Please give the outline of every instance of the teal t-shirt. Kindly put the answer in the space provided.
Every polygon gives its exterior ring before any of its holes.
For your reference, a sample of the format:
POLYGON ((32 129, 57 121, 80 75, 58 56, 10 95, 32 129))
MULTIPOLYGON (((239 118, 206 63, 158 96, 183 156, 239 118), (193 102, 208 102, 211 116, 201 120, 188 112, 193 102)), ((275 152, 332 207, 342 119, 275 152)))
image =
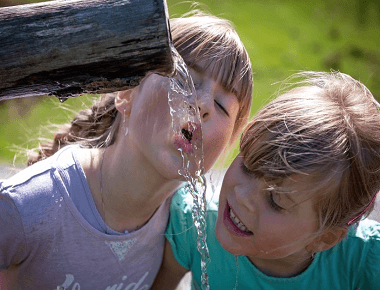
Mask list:
MULTIPOLYGON (((237 289, 291 290, 300 289, 312 290, 316 289, 331 290, 358 290, 380 289, 380 224, 371 220, 364 220, 360 222, 358 227, 352 227, 344 240, 331 249, 315 255, 313 262, 305 271, 295 277, 287 278, 270 277, 259 271, 246 256, 238 256, 236 264, 236 257, 222 248, 216 238, 214 229, 217 216, 217 204, 209 203, 207 214, 207 243, 211 261, 208 265, 207 270, 211 290, 233 290, 237 281, 237 289)), ((192 272, 192 289, 201 289, 201 268, 200 255, 197 250, 196 243, 197 234, 191 218, 192 196, 181 189, 173 197, 170 210, 170 220, 166 232, 166 237, 171 244, 173 253, 179 264, 188 269, 192 272)))

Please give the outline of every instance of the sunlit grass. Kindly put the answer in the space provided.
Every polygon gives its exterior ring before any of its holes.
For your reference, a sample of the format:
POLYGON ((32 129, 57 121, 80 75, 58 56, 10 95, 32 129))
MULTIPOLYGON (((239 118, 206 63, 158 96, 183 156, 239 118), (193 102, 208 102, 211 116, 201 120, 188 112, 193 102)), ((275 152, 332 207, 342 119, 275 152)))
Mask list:
MULTIPOLYGON (((367 4, 366 13, 360 14, 359 1, 334 0, 330 1, 291 1, 269 0, 265 1, 253 0, 202 0, 199 8, 221 17, 231 20, 234 24, 250 56, 254 73, 254 87, 252 111, 252 115, 274 95, 277 86, 272 84, 284 79, 293 73, 302 70, 320 70, 327 71, 334 69, 351 75, 362 82, 378 97, 380 96, 380 41, 378 35, 380 28, 379 8, 378 4, 372 3, 367 4)), ((0 103, 0 162, 12 162, 15 152, 10 149, 31 148, 37 146, 36 140, 42 135, 46 138, 46 132, 40 127, 52 123, 62 123, 70 120, 75 114, 62 109, 63 108, 57 99, 50 97, 37 105, 32 105, 32 110, 24 114, 19 114, 14 107, 8 110, 0 103)), ((170 17, 178 17, 190 10, 191 2, 187 1, 167 0, 170 17)), ((82 96, 77 98, 69 99, 63 106, 75 111, 83 108, 82 103, 91 104, 90 97, 82 96)), ((229 164, 238 151, 236 145, 219 164, 229 164)), ((16 101, 11 106, 18 106, 16 101)))
POLYGON ((36 100, 16 99, 10 101, 5 104, 0 104, 0 162, 22 164, 26 163, 26 158, 24 155, 25 150, 37 147, 40 138, 53 138, 54 134, 50 131, 49 126, 52 124, 61 124, 70 122, 79 110, 89 107, 92 103, 92 100, 98 96, 95 95, 84 95, 79 97, 69 99, 63 104, 57 99, 53 97, 40 97, 36 100))

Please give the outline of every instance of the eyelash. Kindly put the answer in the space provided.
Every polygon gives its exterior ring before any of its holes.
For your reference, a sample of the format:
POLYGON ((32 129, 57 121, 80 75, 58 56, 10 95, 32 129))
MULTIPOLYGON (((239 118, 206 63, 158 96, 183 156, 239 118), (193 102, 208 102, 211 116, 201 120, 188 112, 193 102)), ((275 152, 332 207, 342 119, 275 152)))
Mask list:
POLYGON ((274 200, 273 195, 274 195, 273 192, 269 191, 268 200, 268 201, 270 205, 275 211, 280 212, 284 210, 284 208, 283 208, 277 204, 274 200))
MULTIPOLYGON (((276 203, 273 197, 274 194, 273 193, 271 190, 268 190, 269 194, 268 195, 268 202, 269 204, 275 211, 280 212, 284 210, 284 208, 283 208, 276 203)), ((242 161, 240 165, 242 171, 246 174, 250 176, 253 175, 253 172, 248 169, 242 161)))
POLYGON ((244 173, 248 175, 253 175, 253 172, 248 169, 242 161, 241 163, 241 168, 244 173))
MULTIPOLYGON (((191 76, 193 80, 194 88, 197 89, 200 87, 201 83, 202 82, 198 80, 194 74, 191 74, 191 76)), ((229 117, 229 114, 227 110, 218 102, 214 100, 214 101, 219 108, 229 117)))
MULTIPOLYGON (((283 208, 276 203, 273 197, 273 192, 269 190, 268 198, 268 202, 269 204, 275 211, 280 212, 284 210, 284 208, 283 208)), ((253 172, 248 169, 242 161, 240 166, 243 172, 248 175, 250 176, 253 175, 253 172)))
POLYGON ((215 102, 220 109, 229 117, 229 115, 227 111, 219 102, 215 101, 215 102))
POLYGON ((201 82, 197 81, 195 82, 194 83, 194 88, 197 89, 200 87, 200 83, 201 82))

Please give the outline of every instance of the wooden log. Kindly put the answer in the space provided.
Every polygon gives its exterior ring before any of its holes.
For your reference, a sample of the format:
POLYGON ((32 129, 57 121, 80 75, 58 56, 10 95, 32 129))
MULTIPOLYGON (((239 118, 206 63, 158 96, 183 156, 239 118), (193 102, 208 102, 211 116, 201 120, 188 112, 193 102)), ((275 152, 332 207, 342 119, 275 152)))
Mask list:
POLYGON ((42 95, 55 95, 63 101, 69 97, 76 96, 86 93, 103 93, 123 90, 136 86, 149 70, 165 75, 170 75, 174 69, 171 51, 171 40, 166 2, 161 0, 67 0, 65 1, 55 1, 0 8, 0 100, 5 99, 42 95))

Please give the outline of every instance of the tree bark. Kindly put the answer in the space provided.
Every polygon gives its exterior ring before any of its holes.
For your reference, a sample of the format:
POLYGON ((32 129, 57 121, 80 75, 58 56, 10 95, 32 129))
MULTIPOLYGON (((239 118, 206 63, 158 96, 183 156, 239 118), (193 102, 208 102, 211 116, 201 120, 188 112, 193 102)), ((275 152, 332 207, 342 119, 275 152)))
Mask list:
POLYGON ((149 70, 165 75, 170 75, 174 69, 171 51, 171 40, 167 8, 165 0, 69 0, 67 1, 52 1, 40 3, 0 8, 0 100, 5 99, 42 95, 54 95, 63 100, 86 93, 103 93, 123 90, 136 86, 149 70))

